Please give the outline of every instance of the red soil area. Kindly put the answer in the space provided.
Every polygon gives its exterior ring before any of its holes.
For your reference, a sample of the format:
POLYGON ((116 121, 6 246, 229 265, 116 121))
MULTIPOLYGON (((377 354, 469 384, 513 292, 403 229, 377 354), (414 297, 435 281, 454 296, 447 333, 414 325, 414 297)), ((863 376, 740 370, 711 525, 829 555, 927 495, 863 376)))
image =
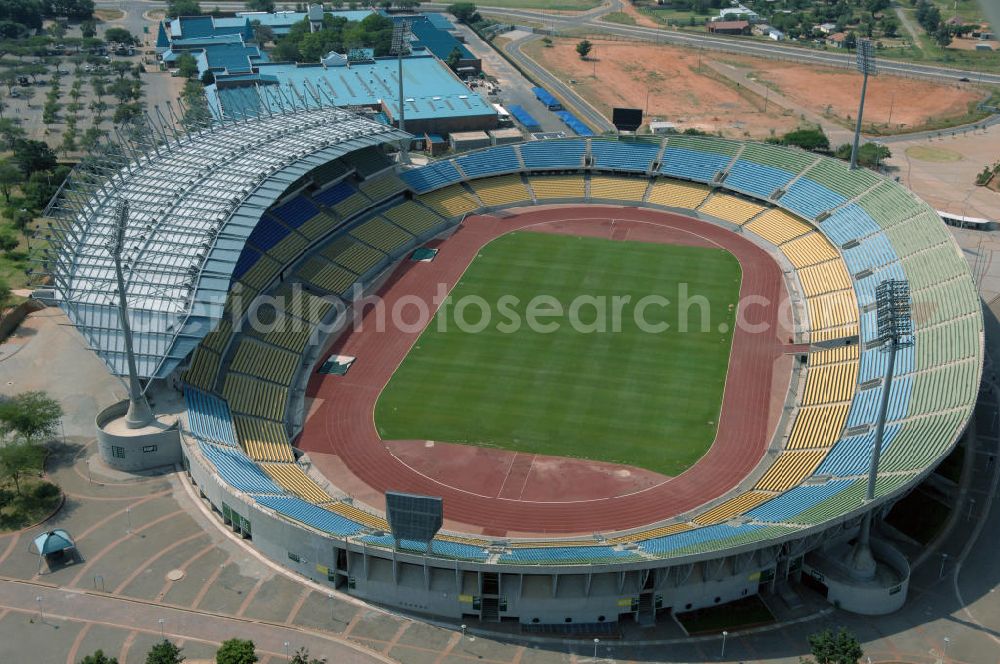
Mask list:
POLYGON ((384 491, 396 490, 444 497, 446 528, 497 536, 523 536, 545 534, 585 534, 637 527, 675 516, 717 498, 736 486, 759 462, 768 445, 788 387, 792 348, 784 345, 790 335, 778 325, 778 310, 787 297, 780 269, 766 251, 737 234, 706 222, 653 210, 599 206, 533 208, 522 213, 469 217, 452 237, 439 244, 438 257, 431 263, 404 262, 380 291, 388 312, 400 298, 417 296, 429 303, 441 284, 450 290, 484 244, 503 234, 530 227, 533 231, 724 248, 738 258, 743 271, 740 297, 759 296, 770 304, 749 306, 743 317, 749 325, 764 323, 765 332, 749 332, 744 325, 734 333, 730 364, 715 444, 696 464, 675 478, 627 466, 427 441, 381 441, 372 418, 378 396, 421 332, 376 326, 376 309, 367 309, 361 326, 345 331, 329 352, 357 358, 347 376, 312 375, 308 389, 308 416, 297 445, 309 454, 314 464, 337 487, 376 509, 384 509, 384 491))

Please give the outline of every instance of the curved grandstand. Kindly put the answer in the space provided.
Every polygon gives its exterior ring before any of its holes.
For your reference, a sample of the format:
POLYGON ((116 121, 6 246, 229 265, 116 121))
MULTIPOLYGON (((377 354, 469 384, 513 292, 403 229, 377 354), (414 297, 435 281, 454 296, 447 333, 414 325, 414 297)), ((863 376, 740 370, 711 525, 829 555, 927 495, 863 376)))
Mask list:
MULTIPOLYGON (((231 293, 220 322, 200 340, 183 375, 187 414, 184 454, 189 472, 211 504, 267 554, 306 575, 375 601, 446 616, 517 617, 522 623, 603 622, 661 607, 692 608, 739 598, 800 569, 804 555, 829 540, 850 537, 865 511, 882 509, 918 483, 953 447, 972 413, 983 365, 983 329, 979 300, 965 261, 935 212, 903 188, 867 170, 850 170, 842 162, 783 147, 711 138, 674 136, 629 142, 594 138, 522 143, 491 148, 400 172, 375 148, 357 151, 347 142, 313 168, 304 168, 261 203, 220 274, 231 293), (808 355, 802 380, 793 383, 781 425, 738 483, 694 506, 628 529, 601 528, 600 534, 503 539, 447 529, 429 546, 404 540, 395 549, 383 514, 354 500, 298 463, 292 443, 304 420, 306 385, 357 285, 371 292, 414 249, 435 238, 448 238, 468 215, 550 204, 642 207, 683 215, 693 223, 744 235, 770 251, 783 266, 800 318, 796 341, 808 355), (875 502, 865 504, 865 486, 886 357, 875 347, 874 288, 886 278, 907 280, 913 299, 915 344, 897 355, 875 502), (256 313, 276 323, 272 331, 242 329, 255 294, 284 296, 285 308, 261 307, 256 313)), ((77 291, 63 292, 66 309, 84 332, 77 291)), ((107 354, 116 352, 101 340, 91 342, 107 354)))

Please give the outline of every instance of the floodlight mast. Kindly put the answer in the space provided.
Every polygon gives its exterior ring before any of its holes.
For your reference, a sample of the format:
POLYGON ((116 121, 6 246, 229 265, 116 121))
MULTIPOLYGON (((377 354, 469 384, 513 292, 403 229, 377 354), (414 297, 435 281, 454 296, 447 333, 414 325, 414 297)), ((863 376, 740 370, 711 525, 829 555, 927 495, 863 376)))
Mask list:
POLYGON ((850 167, 853 170, 857 168, 857 158, 868 79, 869 74, 877 75, 878 71, 874 51, 874 46, 870 39, 858 39, 856 47, 857 58, 856 67, 863 76, 863 82, 851 154, 850 167))
POLYGON ((153 416, 140 386, 134 352, 132 335, 128 317, 127 301, 121 257, 124 246, 124 237, 128 219, 128 202, 121 198, 115 206, 113 233, 108 244, 108 250, 114 262, 117 285, 119 315, 126 355, 129 375, 129 405, 126 417, 126 426, 131 429, 141 428, 152 422, 153 416))
MULTIPOLYGON (((880 350, 888 353, 884 383, 877 416, 874 440, 870 460, 866 493, 866 504, 874 500, 879 462, 884 439, 884 431, 891 391, 895 360, 897 350, 913 345, 910 295, 908 282, 901 280, 888 279, 882 282, 876 288, 877 337, 876 344, 880 350)), ((851 561, 852 572, 859 578, 870 578, 874 576, 876 564, 870 548, 870 535, 873 510, 868 510, 864 515, 857 542, 852 552, 851 561)))
MULTIPOLYGON (((403 57, 410 52, 409 46, 411 27, 411 22, 407 20, 402 20, 394 26, 391 49, 396 53, 397 57, 399 108, 398 127, 401 132, 405 130, 405 105, 403 71, 403 57)), ((409 140, 405 138, 400 142, 400 159, 403 164, 410 163, 408 154, 409 140)))

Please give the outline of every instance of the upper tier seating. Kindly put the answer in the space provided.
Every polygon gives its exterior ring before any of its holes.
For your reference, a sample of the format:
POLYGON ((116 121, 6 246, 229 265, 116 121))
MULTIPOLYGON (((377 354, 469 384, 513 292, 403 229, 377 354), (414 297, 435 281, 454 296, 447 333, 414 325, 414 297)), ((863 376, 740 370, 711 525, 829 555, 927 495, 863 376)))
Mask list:
POLYGON ((561 169, 577 169, 583 167, 583 159, 586 146, 584 139, 568 139, 566 140, 552 140, 536 141, 520 144, 519 149, 525 165, 528 170, 561 169))
POLYGON ((522 169, 517 154, 512 146, 505 145, 489 150, 473 152, 457 157, 455 161, 464 174, 470 178, 478 178, 486 175, 515 172, 522 169))
POLYGON ((424 167, 403 172, 400 177, 417 193, 422 193, 437 189, 445 185, 459 181, 462 177, 451 161, 446 160, 432 163, 424 167))
POLYGON ((617 141, 596 139, 591 139, 590 149, 594 166, 612 169, 645 173, 650 170, 659 153, 659 145, 644 143, 621 143, 617 141))

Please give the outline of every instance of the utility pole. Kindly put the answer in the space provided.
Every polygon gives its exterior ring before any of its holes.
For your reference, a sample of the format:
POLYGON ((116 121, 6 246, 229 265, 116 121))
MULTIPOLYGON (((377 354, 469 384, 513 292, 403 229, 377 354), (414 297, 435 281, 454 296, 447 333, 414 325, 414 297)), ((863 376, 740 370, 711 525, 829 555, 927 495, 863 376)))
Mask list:
MULTIPOLYGON (((871 453, 865 503, 870 503, 874 500, 879 462, 884 439, 884 431, 891 391, 896 351, 913 344, 909 285, 907 281, 890 279, 882 282, 876 287, 876 308, 878 336, 874 343, 883 351, 888 353, 885 375, 876 423, 874 441, 871 453)), ((853 574, 859 579, 869 579, 874 577, 876 565, 870 546, 870 535, 873 511, 869 509, 864 515, 856 545, 852 551, 849 566, 853 574)))
POLYGON ((122 252, 124 248, 125 232, 128 222, 129 207, 126 199, 120 199, 115 207, 113 234, 108 243, 108 250, 114 262, 117 287, 119 315, 128 368, 129 405, 126 417, 126 426, 131 429, 137 429, 146 426, 154 418, 142 391, 138 376, 133 345, 132 333, 129 320, 124 274, 122 264, 122 252))
POLYGON ((874 44, 868 39, 859 39, 857 43, 856 52, 857 57, 856 66, 858 70, 863 76, 863 81, 851 155, 850 167, 852 170, 857 168, 857 158, 868 79, 869 75, 877 75, 877 65, 874 53, 874 44))

